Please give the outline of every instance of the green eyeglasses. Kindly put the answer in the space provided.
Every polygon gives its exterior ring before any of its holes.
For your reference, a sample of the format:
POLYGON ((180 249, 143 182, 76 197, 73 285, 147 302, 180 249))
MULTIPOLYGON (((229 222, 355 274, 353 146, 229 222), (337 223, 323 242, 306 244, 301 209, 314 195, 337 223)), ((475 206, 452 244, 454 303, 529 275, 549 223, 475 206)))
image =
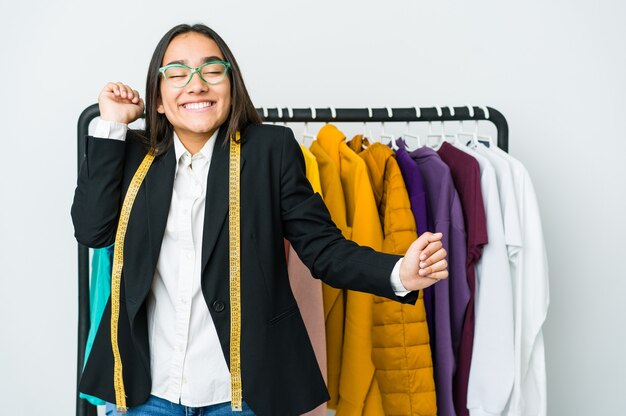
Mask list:
POLYGON ((215 85, 223 81, 227 72, 231 65, 229 62, 216 60, 207 62, 196 68, 192 68, 182 64, 176 63, 170 64, 160 68, 159 71, 170 86, 177 88, 183 88, 190 82, 195 72, 206 84, 215 85))

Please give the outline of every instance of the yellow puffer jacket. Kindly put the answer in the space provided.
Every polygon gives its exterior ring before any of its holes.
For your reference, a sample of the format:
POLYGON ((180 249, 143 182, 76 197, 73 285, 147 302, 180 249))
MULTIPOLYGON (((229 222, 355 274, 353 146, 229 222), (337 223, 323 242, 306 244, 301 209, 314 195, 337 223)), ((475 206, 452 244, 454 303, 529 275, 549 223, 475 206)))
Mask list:
MULTIPOLYGON (((381 393, 385 415, 436 415, 437 411, 432 359, 422 293, 415 305, 403 304, 379 297, 374 297, 373 312, 373 331, 372 336, 373 348, 372 359, 376 369, 376 376, 381 393)), ((384 233, 383 252, 393 254, 404 255, 409 246, 417 237, 415 221, 410 208, 408 193, 393 151, 380 143, 370 144, 359 135, 353 138, 348 144, 366 163, 384 233)))

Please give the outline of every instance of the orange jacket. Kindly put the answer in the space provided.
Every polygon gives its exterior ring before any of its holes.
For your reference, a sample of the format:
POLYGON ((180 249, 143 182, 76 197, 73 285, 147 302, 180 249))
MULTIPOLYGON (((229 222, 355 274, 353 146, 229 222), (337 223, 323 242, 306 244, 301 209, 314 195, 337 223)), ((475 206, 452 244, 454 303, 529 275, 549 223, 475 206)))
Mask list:
MULTIPOLYGON (((322 283, 326 339, 327 365, 327 386, 330 397, 327 407, 336 408, 339 395, 339 379, 343 341, 343 328, 345 309, 344 295, 343 291, 322 283)), ((347 225, 345 204, 339 172, 339 168, 318 142, 313 142, 310 150, 317 160, 320 178, 320 183, 325 204, 329 210, 332 220, 341 231, 344 237, 349 238, 351 233, 347 225)))
MULTIPOLYGON (((349 415, 383 415, 384 411, 372 361, 372 332, 373 318, 372 314, 373 296, 362 292, 345 291, 345 316, 343 320, 330 320, 329 316, 341 307, 342 294, 334 291, 324 291, 325 309, 330 310, 326 320, 328 353, 328 385, 331 396, 329 407, 336 408, 338 416, 349 415), (343 344, 340 349, 342 355, 336 356, 341 336, 343 332, 343 344)), ((357 243, 381 251, 383 235, 365 162, 347 146, 344 135, 334 126, 329 124, 322 128, 311 148, 318 161, 323 190, 332 218, 347 237, 357 243), (333 193, 327 193, 325 183, 341 188, 333 193), (340 180, 339 184, 329 176, 338 174, 340 180), (345 206, 345 214, 339 211, 345 206)))

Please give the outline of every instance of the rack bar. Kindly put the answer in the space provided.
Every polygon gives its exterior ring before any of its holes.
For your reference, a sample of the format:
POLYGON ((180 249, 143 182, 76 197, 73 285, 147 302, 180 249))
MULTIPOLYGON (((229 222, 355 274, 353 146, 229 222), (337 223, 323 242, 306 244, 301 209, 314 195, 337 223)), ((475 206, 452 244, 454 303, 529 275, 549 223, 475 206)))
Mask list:
MULTIPOLYGON (((491 107, 472 107, 473 112, 471 116, 469 106, 462 107, 453 107, 453 114, 449 107, 435 107, 419 108, 419 114, 416 108, 386 108, 315 108, 315 119, 311 108, 258 108, 257 111, 264 122, 385 122, 418 122, 486 120, 491 122, 497 127, 497 146, 508 152, 508 124, 504 116, 497 110, 491 107)), ((96 416, 96 408, 78 397, 78 384, 82 371, 90 322, 89 299, 89 248, 78 244, 79 297, 78 349, 77 368, 77 416, 96 416)), ((78 170, 83 160, 85 153, 85 137, 88 133, 89 123, 100 114, 98 104, 92 104, 81 113, 78 123, 78 170)))
POLYGON ((257 111, 264 121, 269 122, 387 122, 416 122, 485 120, 493 123, 497 129, 497 143, 500 148, 508 152, 508 125, 504 116, 497 110, 491 107, 486 107, 488 111, 488 119, 483 107, 473 107, 473 116, 471 116, 468 106, 454 108, 454 115, 451 114, 450 107, 440 107, 441 117, 436 107, 420 108, 418 118, 416 108, 391 108, 391 117, 386 108, 337 108, 332 110, 328 108, 315 108, 315 119, 310 108, 295 108, 290 110, 286 107, 257 109, 257 111), (267 116, 262 115, 265 109, 267 116), (288 111, 293 112, 290 118, 288 111), (335 110, 335 118, 331 113, 335 110))

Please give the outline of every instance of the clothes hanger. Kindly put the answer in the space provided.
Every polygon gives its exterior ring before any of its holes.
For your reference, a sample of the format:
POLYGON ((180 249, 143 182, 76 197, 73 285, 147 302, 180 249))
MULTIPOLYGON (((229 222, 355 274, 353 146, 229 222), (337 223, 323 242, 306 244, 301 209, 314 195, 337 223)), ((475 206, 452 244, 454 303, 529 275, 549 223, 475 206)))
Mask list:
MULTIPOLYGON (((428 133, 426 136, 426 140, 425 144, 426 146, 436 150, 440 146, 441 142, 441 138, 443 134, 444 130, 444 125, 441 121, 441 133, 434 133, 432 127, 432 121, 428 121, 428 133)), ((442 116, 442 110, 439 106, 435 106, 436 111, 439 118, 443 117, 442 116)))
MULTIPOLYGON (((405 145, 405 149, 409 152, 411 152, 423 146, 422 145, 419 135, 415 135, 410 133, 410 123, 408 120, 406 123, 406 132, 402 136, 405 145), (410 148, 408 138, 415 140, 416 146, 415 148, 410 148)), ((419 107, 414 107, 417 119, 421 118, 421 111, 419 107)))
MULTIPOLYGON (((307 147, 311 146, 306 144, 307 139, 311 139, 311 143, 317 139, 316 135, 310 134, 308 131, 308 121, 304 121, 304 131, 302 135, 302 142, 303 146, 307 147)), ((316 119, 316 111, 314 107, 310 107, 311 113, 311 119, 314 120, 316 119)))
MULTIPOLYGON (((288 118, 291 119, 293 118, 293 112, 292 108, 288 107, 287 108, 288 118)), ((285 127, 287 127, 288 121, 286 120, 283 121, 285 127)))
MULTIPOLYGON (((363 120, 363 130, 362 135, 361 133, 363 139, 362 141, 362 145, 363 149, 369 147, 365 144, 365 140, 367 137, 368 141, 373 141, 372 132, 371 127, 368 134, 367 124, 367 120, 363 120)), ((368 113, 368 118, 371 119, 373 115, 372 109, 369 107, 367 107, 368 113)))
MULTIPOLYGON (((277 111, 279 120, 281 118, 282 118, 283 115, 282 108, 281 108, 278 106, 276 106, 277 111)), ((277 121, 274 121, 273 124, 276 125, 277 123, 277 121)))
MULTIPOLYGON (((491 135, 482 135, 478 134, 477 137, 478 141, 486 146, 490 148, 494 145, 494 141, 491 135)), ((489 111, 486 105, 485 107, 480 107, 483 111, 487 120, 490 118, 489 111)), ((478 131, 478 126, 477 129, 478 131)))
MULTIPOLYGON (((445 129, 444 121, 441 119, 441 129, 439 133, 432 133, 432 122, 429 122, 429 133, 426 137, 426 145, 434 150, 438 150, 442 143, 448 139, 454 140, 454 135, 450 134, 446 134, 445 129), (435 139, 434 143, 430 140, 435 139)), ((435 106, 439 118, 441 118, 443 114, 441 107, 435 106)), ((453 107, 448 107, 452 117, 455 113, 453 107)))
MULTIPOLYGON (((454 144, 467 146, 471 148, 475 148, 481 143, 490 148, 493 144, 493 140, 491 136, 487 135, 479 135, 479 125, 478 120, 474 120, 475 123, 474 130, 470 132, 466 131, 463 131, 463 121, 460 122, 460 128, 456 135, 458 141, 454 144), (466 142, 460 138, 463 137, 468 137, 469 141, 466 142)), ((483 110, 486 119, 489 119, 489 112, 487 107, 478 107, 483 110)), ((472 106, 468 106, 470 117, 473 118, 474 116, 474 110, 472 106)))
MULTIPOLYGON (((287 107, 288 118, 290 119, 293 118, 293 112, 291 108, 289 107, 287 107)), ((284 127, 289 128, 291 128, 288 126, 288 122, 287 120, 283 120, 283 123, 284 127)), ((293 129, 292 130, 293 132, 293 129)))
MULTIPOLYGON (((335 120, 336 118, 336 111, 334 107, 329 107, 331 114, 332 119, 335 120)), ((328 120, 326 123, 327 124, 329 124, 328 120)))
MULTIPOLYGON (((383 120, 381 123, 381 128, 380 143, 391 147, 393 151, 398 150, 398 148, 394 140, 394 136, 390 134, 386 134, 385 131, 385 123, 383 120), (386 143, 385 140, 389 140, 389 143, 386 143)), ((390 119, 393 119, 393 110, 388 106, 386 107, 387 111, 387 114, 390 119)))
MULTIPOLYGON (((475 131, 467 131, 463 130, 463 120, 460 120, 459 131, 455 134, 456 138, 454 144, 458 146, 468 146, 473 148, 477 145, 478 141, 477 136, 478 125, 478 121, 474 119, 475 123, 475 131), (462 140, 462 137, 468 137, 469 141, 462 140)), ((469 112, 470 118, 474 118, 474 108, 471 106, 467 106, 469 112)))
MULTIPOLYGON (((441 145, 445 141, 453 143, 457 140, 457 138, 455 134, 449 134, 445 133, 445 129, 443 129, 443 121, 442 124, 442 130, 441 145)), ((449 111, 451 116, 454 117, 455 115, 455 111, 453 106, 448 106, 449 111)))

